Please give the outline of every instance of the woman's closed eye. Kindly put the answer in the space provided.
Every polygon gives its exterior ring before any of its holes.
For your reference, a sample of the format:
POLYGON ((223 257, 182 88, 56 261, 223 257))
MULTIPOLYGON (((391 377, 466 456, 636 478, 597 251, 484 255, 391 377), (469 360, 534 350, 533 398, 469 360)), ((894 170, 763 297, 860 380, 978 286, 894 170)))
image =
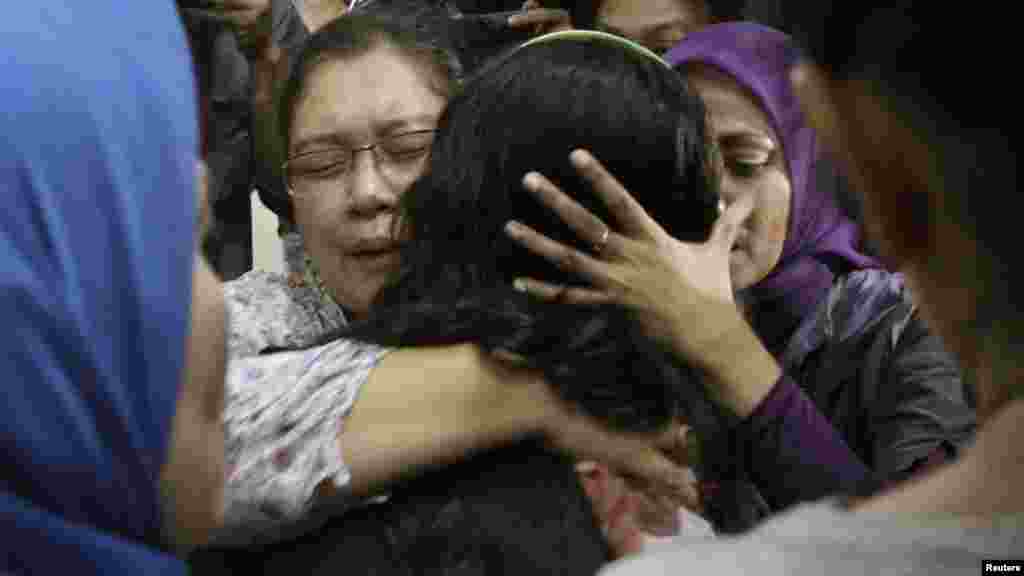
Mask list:
POLYGON ((382 150, 392 162, 405 162, 418 160, 424 157, 430 149, 433 142, 434 135, 433 131, 421 132, 420 131, 397 136, 385 141, 380 144, 382 150))
POLYGON ((300 174, 304 177, 317 179, 333 177, 342 174, 347 170, 350 159, 350 151, 343 149, 334 149, 312 152, 292 161, 292 168, 296 174, 300 174))
POLYGON ((408 161, 420 159, 429 151, 430 147, 429 145, 422 145, 424 146, 414 147, 386 148, 385 151, 390 160, 398 162, 408 161))
POLYGON ((726 169, 734 176, 742 178, 751 178, 755 177, 765 168, 773 164, 775 159, 775 150, 748 150, 737 152, 724 152, 724 161, 726 169))

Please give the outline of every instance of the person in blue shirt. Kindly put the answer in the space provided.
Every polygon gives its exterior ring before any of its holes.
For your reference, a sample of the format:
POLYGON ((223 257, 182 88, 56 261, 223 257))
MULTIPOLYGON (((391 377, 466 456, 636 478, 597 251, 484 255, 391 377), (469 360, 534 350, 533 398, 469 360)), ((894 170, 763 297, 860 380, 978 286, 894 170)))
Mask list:
POLYGON ((171 2, 12 3, 0 25, 0 56, 7 65, 0 83, 0 176, 5 194, 0 220, 0 313, 5 329, 0 337, 0 370, 5 376, 0 433, 3 472, 0 476, 0 572, 22 574, 182 574, 186 568, 172 552, 200 542, 216 522, 223 488, 223 435, 220 422, 224 368, 224 313, 219 288, 210 271, 196 255, 196 158, 198 150, 195 96, 184 33, 171 2))

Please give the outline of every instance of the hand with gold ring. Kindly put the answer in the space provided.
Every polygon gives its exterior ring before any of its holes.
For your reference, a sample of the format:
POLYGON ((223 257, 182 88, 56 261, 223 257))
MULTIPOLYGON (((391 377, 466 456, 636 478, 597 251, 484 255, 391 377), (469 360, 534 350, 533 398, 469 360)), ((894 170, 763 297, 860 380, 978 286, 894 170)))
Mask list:
POLYGON ((729 267, 731 249, 753 207, 749 198, 736 201, 723 212, 707 241, 702 244, 684 243, 673 238, 642 208, 622 185, 589 153, 577 149, 569 159, 583 179, 608 208, 613 222, 605 223, 562 191, 548 179, 537 173, 526 174, 523 186, 593 248, 590 255, 553 240, 517 222, 510 222, 506 227, 507 235, 528 250, 588 282, 590 286, 561 286, 527 278, 516 279, 516 287, 539 298, 578 305, 616 303, 634 312, 651 336, 669 345, 684 359, 699 365, 705 364, 707 350, 713 347, 722 331, 735 329, 743 320, 734 302, 729 267))

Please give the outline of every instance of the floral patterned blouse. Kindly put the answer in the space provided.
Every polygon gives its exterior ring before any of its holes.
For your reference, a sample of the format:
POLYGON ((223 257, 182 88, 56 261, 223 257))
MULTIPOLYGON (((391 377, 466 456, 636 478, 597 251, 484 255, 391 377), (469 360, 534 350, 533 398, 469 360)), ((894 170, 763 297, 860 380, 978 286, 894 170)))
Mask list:
POLYGON ((388 349, 344 339, 310 349, 323 335, 346 324, 342 309, 324 292, 314 274, 281 275, 254 270, 224 286, 230 322, 228 342, 229 358, 225 415, 227 480, 224 527, 214 540, 217 545, 236 546, 286 538, 311 530, 345 501, 313 510, 312 499, 319 483, 328 480, 343 489, 351 477, 342 459, 339 438, 344 422, 369 374, 388 349), (260 356, 260 352, 270 347, 297 350, 260 356))
POLYGON ((233 281, 224 284, 225 296, 230 317, 228 348, 230 358, 254 356, 269 348, 305 348, 314 344, 327 333, 346 325, 344 311, 333 299, 324 287, 314 265, 301 247, 301 239, 293 234, 284 237, 288 275, 254 270, 233 281))

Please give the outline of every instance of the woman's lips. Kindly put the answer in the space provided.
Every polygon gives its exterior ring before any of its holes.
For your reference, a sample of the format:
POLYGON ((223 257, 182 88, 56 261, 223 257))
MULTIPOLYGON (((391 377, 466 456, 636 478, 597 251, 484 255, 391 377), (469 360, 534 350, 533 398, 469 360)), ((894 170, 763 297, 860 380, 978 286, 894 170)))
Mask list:
POLYGON ((369 250, 359 251, 351 254, 356 258, 361 259, 372 259, 386 257, 394 255, 398 252, 397 248, 389 248, 391 249, 369 250))
POLYGON ((350 245, 348 252, 355 254, 367 252, 371 253, 389 251, 393 251, 397 249, 399 244, 396 240, 388 236, 369 238, 358 239, 350 245))
POLYGON ((390 265, 393 259, 397 257, 399 246, 400 245, 389 239, 387 240, 377 240, 358 242, 349 253, 349 257, 363 265, 373 267, 390 265))

